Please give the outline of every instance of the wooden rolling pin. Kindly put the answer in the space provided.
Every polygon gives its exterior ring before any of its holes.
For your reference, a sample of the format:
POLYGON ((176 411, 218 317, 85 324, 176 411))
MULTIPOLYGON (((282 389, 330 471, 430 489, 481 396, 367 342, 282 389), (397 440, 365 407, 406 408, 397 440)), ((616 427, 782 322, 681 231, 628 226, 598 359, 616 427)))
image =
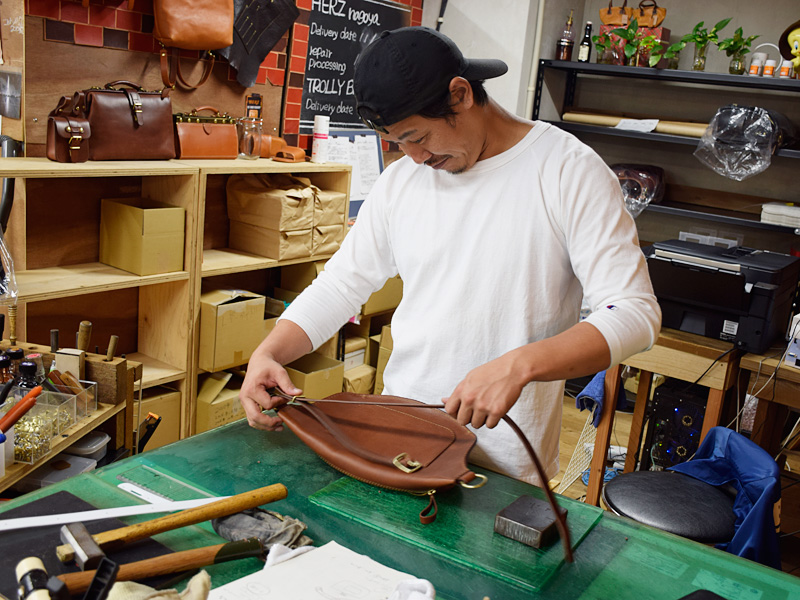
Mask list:
MULTIPOLYGON (((159 533, 229 515, 268 503, 286 498, 288 489, 282 484, 274 484, 233 496, 208 504, 147 521, 93 535, 92 537, 102 550, 117 548, 127 543, 146 538, 159 533)), ((68 562, 74 559, 74 548, 67 543, 56 547, 56 553, 61 562, 68 562)))

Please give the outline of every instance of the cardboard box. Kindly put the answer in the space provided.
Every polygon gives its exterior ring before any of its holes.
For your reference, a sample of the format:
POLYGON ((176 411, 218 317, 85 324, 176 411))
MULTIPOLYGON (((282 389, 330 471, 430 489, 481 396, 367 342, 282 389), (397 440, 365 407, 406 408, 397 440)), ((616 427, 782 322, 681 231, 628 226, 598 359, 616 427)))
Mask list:
POLYGON ((344 338, 344 366, 346 372, 366 362, 367 338, 353 336, 344 338))
POLYGON ((399 276, 389 279, 381 289, 373 293, 362 307, 361 314, 365 316, 392 310, 398 306, 402 298, 403 283, 399 276))
POLYGON ((244 411, 239 401, 239 395, 242 379, 228 372, 221 372, 217 373, 211 373, 201 376, 197 396, 196 427, 196 433, 200 433, 232 422, 244 417, 244 411))
POLYGON ((345 232, 344 224, 337 224, 335 225, 315 225, 312 230, 312 255, 332 254, 338 250, 344 238, 345 232))
MULTIPOLYGON (((134 431, 150 412, 157 414, 161 417, 161 421, 145 446, 145 450, 151 450, 178 441, 180 437, 181 423, 181 392, 164 387, 155 387, 143 390, 141 406, 141 418, 139 412, 138 394, 133 404, 134 417, 133 422, 134 431)), ((144 435, 144 429, 139 434, 144 435)))
POLYGON ((309 286, 313 281, 323 270, 326 261, 315 261, 281 267, 280 272, 280 285, 282 289, 299 293, 309 286))
POLYGON ((340 192, 318 189, 315 197, 313 222, 315 226, 322 225, 345 225, 345 212, 347 196, 344 192, 340 192))
POLYGON ((375 393, 378 394, 382 393, 384 387, 383 380, 383 376, 384 370, 387 364, 393 348, 393 341, 391 335, 391 326, 387 325, 382 328, 380 345, 378 350, 378 354, 376 370, 375 393))
POLYGON ((313 186, 304 187, 299 180, 294 184, 290 181, 282 182, 262 174, 231 175, 226 184, 228 216, 230 220, 278 231, 287 231, 308 230, 312 228, 315 208, 315 194, 313 186), (286 186, 294 185, 297 187, 290 188, 270 187, 282 184, 286 186))
POLYGON ((123 198, 119 199, 102 199, 99 244, 99 262, 143 276, 184 270, 184 234, 185 210, 181 207, 176 207, 144 198, 123 198))
POLYGON ((287 231, 281 231, 258 226, 238 221, 231 220, 229 232, 229 247, 260 256, 277 260, 286 260, 307 257, 311 255, 312 241, 312 233, 310 229, 287 231))
POLYGON ((265 297, 258 294, 236 290, 223 289, 210 291, 200 295, 200 337, 199 368, 211 372, 245 364, 264 337, 264 319, 265 297))
POLYGON ((344 391, 348 392, 364 394, 372 394, 374 390, 376 370, 374 367, 363 364, 354 368, 344 371, 344 391))
POLYGON ((343 388, 344 367, 343 362, 312 352, 289 364, 285 367, 293 383, 299 388, 303 390, 303 395, 309 398, 323 398, 341 392, 343 388))

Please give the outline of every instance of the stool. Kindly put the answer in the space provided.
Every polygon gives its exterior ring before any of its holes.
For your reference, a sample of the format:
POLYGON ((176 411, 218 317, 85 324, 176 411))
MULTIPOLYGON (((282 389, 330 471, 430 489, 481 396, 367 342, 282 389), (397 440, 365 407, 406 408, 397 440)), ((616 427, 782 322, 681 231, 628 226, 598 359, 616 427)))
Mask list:
POLYGON ((705 544, 716 544, 730 541, 735 533, 734 494, 730 494, 722 489, 683 474, 670 471, 642 471, 619 475, 604 485, 602 492, 602 498, 608 508, 614 513, 667 532, 705 544))

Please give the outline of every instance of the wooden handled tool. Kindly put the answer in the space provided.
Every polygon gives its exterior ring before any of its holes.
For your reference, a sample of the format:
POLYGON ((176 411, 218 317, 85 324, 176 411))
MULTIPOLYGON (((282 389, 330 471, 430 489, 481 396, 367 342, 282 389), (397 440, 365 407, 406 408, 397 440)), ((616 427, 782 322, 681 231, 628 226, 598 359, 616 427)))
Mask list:
POLYGON ((92 329, 92 322, 85 320, 80 322, 78 333, 76 347, 84 352, 88 350, 92 329))
POLYGON ((106 357, 105 361, 112 361, 116 353, 119 337, 116 335, 112 335, 109 341, 109 345, 107 349, 106 357))
MULTIPOLYGON (((247 540, 237 541, 178 552, 121 565, 116 576, 116 581, 130 581, 185 571, 223 562, 262 555, 264 550, 260 541, 254 537, 247 540)), ((57 576, 67 586, 69 593, 73 595, 86 592, 97 571, 92 570, 63 574, 57 576)))
MULTIPOLYGON (((104 532, 91 536, 95 543, 103 550, 117 548, 127 543, 146 538, 156 534, 232 514, 268 503, 286 498, 288 489, 282 484, 275 484, 226 498, 206 505, 117 529, 104 532)), ((68 562, 74 559, 76 550, 70 542, 56 547, 56 553, 61 562, 68 562)), ((82 562, 90 565, 92 556, 82 562)))

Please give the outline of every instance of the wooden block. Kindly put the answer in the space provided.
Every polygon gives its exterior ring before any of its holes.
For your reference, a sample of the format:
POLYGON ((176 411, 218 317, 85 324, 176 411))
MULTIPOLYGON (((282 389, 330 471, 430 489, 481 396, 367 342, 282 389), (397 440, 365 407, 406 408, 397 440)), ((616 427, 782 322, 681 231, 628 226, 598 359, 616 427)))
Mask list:
POLYGON ((63 373, 69 372, 78 379, 86 379, 85 366, 85 362, 86 352, 75 348, 62 348, 57 351, 55 355, 56 364, 56 368, 63 373))

